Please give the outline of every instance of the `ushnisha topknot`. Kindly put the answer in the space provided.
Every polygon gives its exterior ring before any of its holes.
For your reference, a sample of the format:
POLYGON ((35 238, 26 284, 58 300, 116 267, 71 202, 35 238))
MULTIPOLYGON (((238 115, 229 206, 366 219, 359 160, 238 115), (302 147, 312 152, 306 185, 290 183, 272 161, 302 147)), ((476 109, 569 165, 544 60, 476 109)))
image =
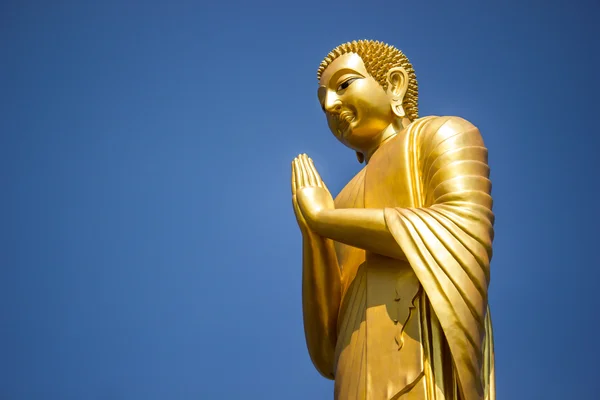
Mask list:
POLYGON ((409 79, 408 86, 403 102, 403 107, 408 118, 412 121, 418 119, 418 86, 414 69, 412 65, 403 52, 393 46, 378 41, 368 40, 361 40, 344 43, 338 46, 329 53, 320 64, 317 73, 317 78, 319 81, 323 72, 337 57, 349 53, 354 53, 361 57, 369 74, 386 90, 388 85, 387 79, 387 74, 390 69, 396 67, 401 67, 405 69, 408 74, 409 79))

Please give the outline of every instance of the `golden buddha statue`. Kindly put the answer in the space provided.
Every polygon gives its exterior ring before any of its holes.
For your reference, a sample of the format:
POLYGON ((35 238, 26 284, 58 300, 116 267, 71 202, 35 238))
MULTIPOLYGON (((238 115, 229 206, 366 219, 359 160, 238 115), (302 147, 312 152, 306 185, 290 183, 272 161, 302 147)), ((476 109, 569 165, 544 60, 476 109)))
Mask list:
POLYGON ((292 195, 294 210, 303 238, 303 309, 306 340, 311 360, 322 375, 335 380, 334 399, 401 399, 456 400, 495 399, 494 358, 491 322, 487 298, 490 275, 494 219, 486 149, 478 129, 466 120, 456 117, 418 117, 418 89, 414 70, 406 56, 394 47, 377 41, 356 41, 338 46, 326 57, 318 69, 318 98, 326 115, 329 127, 339 141, 356 152, 358 160, 367 164, 345 187, 334 200, 308 156, 300 155, 292 162, 292 195))

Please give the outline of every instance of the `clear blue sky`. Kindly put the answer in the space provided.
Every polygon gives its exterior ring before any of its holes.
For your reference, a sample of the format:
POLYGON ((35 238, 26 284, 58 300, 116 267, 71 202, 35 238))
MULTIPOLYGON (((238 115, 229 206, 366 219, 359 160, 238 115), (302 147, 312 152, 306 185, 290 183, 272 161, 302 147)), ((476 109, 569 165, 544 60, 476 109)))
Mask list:
POLYGON ((323 57, 339 43, 365 37, 384 41, 403 49, 415 66, 420 86, 420 115, 459 115, 478 125, 489 148, 497 224, 490 299, 495 324, 497 388, 499 399, 586 399, 598 396, 598 280, 598 180, 599 7, 597 2, 459 2, 422 5, 414 1, 319 3, 200 2, 158 1, 49 2, 5 1, 0 7, 0 173, 2 192, 0 212, 0 399, 332 399, 333 385, 314 370, 304 344, 301 311, 301 247, 290 199, 290 161, 300 152, 308 153, 335 194, 360 168, 353 153, 338 143, 328 131, 316 95, 316 68, 323 57))

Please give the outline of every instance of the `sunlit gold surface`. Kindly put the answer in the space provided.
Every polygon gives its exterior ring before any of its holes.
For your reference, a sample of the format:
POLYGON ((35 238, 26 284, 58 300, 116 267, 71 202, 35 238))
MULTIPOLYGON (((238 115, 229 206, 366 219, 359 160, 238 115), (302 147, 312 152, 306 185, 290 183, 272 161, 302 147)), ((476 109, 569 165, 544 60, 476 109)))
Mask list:
POLYGON ((312 361, 321 374, 335 381, 334 399, 407 399, 456 400, 495 399, 493 344, 491 323, 487 299, 494 220, 486 150, 478 129, 466 120, 456 117, 418 117, 416 76, 406 57, 393 47, 378 42, 360 41, 340 46, 330 53, 320 66, 318 96, 326 115, 330 129, 339 141, 356 152, 359 161, 368 163, 346 186, 334 200, 308 156, 300 155, 292 162, 292 195, 294 209, 303 238, 303 304, 306 341, 312 361))

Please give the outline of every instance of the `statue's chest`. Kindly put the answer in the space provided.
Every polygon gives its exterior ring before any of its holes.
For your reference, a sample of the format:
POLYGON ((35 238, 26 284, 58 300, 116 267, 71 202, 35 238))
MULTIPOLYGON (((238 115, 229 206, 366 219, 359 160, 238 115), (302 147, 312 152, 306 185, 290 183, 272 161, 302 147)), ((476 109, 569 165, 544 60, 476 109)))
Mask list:
POLYGON ((364 184, 364 208, 413 207, 413 195, 412 191, 413 185, 412 178, 415 174, 411 169, 411 162, 406 135, 401 133, 385 144, 373 155, 365 171, 364 184))

